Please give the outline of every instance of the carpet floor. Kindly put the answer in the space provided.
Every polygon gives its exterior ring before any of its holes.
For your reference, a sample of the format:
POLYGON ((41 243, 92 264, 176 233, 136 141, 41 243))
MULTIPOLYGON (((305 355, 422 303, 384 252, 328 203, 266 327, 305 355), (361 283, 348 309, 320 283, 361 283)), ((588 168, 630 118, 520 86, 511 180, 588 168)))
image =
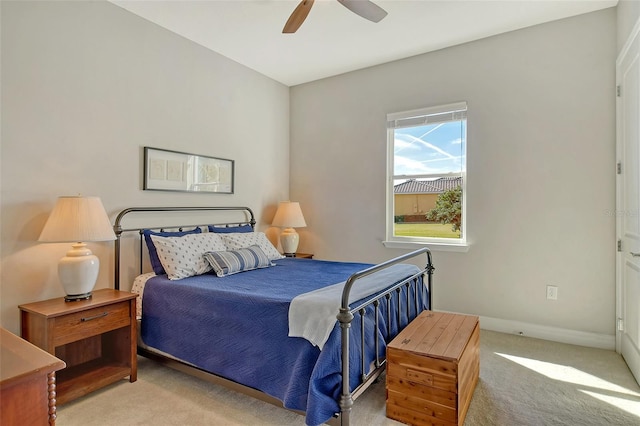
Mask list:
MULTIPOLYGON (((577 346, 482 330, 480 354, 480 377, 464 425, 469 426, 507 426, 530 425, 567 426, 640 425, 640 389, 621 356, 612 351, 577 346)), ((133 383, 123 380, 58 408, 57 426, 188 425, 305 425, 302 416, 168 368, 146 358, 138 357, 138 380, 133 383)), ((385 417, 385 384, 383 378, 355 401, 351 422, 357 426, 402 425, 385 417)))

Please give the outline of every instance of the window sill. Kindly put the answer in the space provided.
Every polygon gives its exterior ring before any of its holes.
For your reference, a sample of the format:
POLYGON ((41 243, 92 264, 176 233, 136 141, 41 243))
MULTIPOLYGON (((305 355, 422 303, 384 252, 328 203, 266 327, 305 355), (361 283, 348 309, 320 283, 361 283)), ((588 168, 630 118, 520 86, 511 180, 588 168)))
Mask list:
POLYGON ((454 244, 450 243, 420 242, 389 241, 382 241, 383 245, 387 248, 414 249, 413 250, 425 247, 427 247, 432 251, 464 252, 468 252, 470 246, 468 243, 454 244))

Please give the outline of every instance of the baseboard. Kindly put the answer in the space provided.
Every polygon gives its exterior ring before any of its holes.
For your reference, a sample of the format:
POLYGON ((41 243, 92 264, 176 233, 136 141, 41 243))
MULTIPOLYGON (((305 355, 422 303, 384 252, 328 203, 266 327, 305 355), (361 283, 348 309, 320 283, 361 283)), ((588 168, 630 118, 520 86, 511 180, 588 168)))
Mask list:
POLYGON ((615 350, 615 335, 593 333, 567 329, 545 326, 534 324, 495 318, 480 316, 480 328, 509 334, 513 334, 576 345, 612 350, 615 350))

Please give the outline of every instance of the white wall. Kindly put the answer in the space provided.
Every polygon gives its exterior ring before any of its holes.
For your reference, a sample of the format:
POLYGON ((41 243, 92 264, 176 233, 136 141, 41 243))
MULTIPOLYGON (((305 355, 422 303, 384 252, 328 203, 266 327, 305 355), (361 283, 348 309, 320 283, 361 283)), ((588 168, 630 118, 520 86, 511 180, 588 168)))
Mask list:
POLYGON ((610 336, 613 343, 615 308, 615 218, 609 213, 615 209, 615 96, 616 12, 614 8, 542 25, 299 86, 291 89, 291 197, 302 205, 309 226, 301 234, 301 250, 315 253, 319 258, 376 262, 399 255, 402 251, 383 248, 385 231, 386 113, 460 101, 468 101, 468 237, 473 245, 467 253, 435 252, 435 309, 470 313, 510 322, 610 336), (559 286, 558 301, 545 300, 546 284, 559 286))
POLYGON ((617 7, 617 52, 619 53, 630 35, 633 28, 640 18, 640 0, 619 0, 617 7))
MULTIPOLYGON (((56 273, 57 260, 68 250, 68 244, 38 244, 37 239, 57 196, 79 194, 100 196, 111 219, 124 207, 162 205, 246 205, 254 209, 261 229, 271 220, 277 201, 288 198, 289 170, 289 88, 144 20, 110 3, 96 2, 6 2, 2 1, 2 50, 1 241, 1 324, 10 331, 19 332, 19 304, 64 295, 56 273), (234 195, 173 193, 142 190, 142 146, 151 146, 236 160, 236 186, 234 195)), ((97 288, 112 286, 113 242, 88 244, 103 264, 97 288)))

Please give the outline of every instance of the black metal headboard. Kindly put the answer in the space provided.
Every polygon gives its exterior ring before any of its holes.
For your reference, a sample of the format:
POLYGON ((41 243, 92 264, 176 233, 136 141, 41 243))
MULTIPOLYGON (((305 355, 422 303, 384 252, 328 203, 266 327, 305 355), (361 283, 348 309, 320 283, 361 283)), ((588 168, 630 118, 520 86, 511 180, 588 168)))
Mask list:
POLYGON ((171 229, 176 229, 180 230, 184 227, 202 227, 210 225, 219 226, 250 225, 255 228, 256 221, 252 210, 248 207, 133 207, 122 210, 116 217, 113 228, 116 236, 115 247, 115 266, 114 289, 120 290, 121 245, 121 237, 123 233, 130 232, 137 232, 140 236, 140 273, 142 273, 143 230, 148 229, 156 230, 171 229), (146 226, 123 229, 121 223, 126 215, 133 213, 166 212, 222 212, 220 211, 244 212, 246 220, 225 222, 221 223, 210 222, 206 223, 173 224, 162 226, 146 226))

